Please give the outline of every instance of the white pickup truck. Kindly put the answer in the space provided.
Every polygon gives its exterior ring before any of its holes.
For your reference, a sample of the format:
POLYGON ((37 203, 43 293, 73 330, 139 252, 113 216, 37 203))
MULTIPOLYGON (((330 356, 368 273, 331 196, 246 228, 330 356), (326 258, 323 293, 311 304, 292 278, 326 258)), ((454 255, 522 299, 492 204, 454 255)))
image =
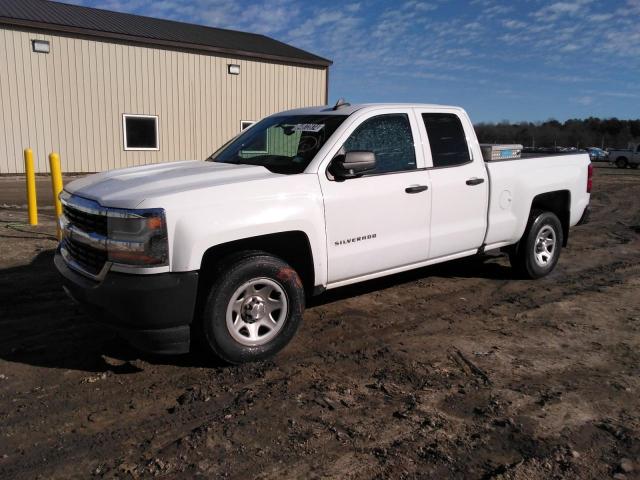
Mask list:
POLYGON ((342 104, 283 112, 268 117, 241 133, 204 161, 189 161, 135 167, 97 174, 69 183, 61 195, 64 214, 60 219, 63 236, 54 260, 67 292, 140 349, 158 353, 185 353, 196 340, 226 362, 237 363, 261 359, 276 353, 290 341, 301 321, 306 297, 326 290, 495 249, 507 252, 518 275, 530 278, 542 277, 554 269, 571 228, 587 216, 591 186, 591 165, 586 152, 485 162, 471 122, 464 109, 444 106, 391 104, 357 105, 342 104))
POLYGON ((632 147, 625 150, 610 150, 608 160, 611 163, 615 164, 618 168, 625 169, 629 167, 636 169, 640 166, 640 144, 629 146, 632 147))

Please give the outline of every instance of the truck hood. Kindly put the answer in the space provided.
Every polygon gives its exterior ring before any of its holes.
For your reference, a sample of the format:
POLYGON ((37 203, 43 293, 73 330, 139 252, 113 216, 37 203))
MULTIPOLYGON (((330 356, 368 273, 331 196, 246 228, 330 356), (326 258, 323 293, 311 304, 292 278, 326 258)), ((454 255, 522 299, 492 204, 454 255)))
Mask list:
POLYGON ((220 185, 224 185, 281 176, 271 172, 264 167, 247 165, 239 165, 200 161, 180 161, 114 170, 85 177, 71 182, 65 188, 66 192, 97 201, 103 206, 119 208, 135 208, 144 201, 151 198, 220 185))

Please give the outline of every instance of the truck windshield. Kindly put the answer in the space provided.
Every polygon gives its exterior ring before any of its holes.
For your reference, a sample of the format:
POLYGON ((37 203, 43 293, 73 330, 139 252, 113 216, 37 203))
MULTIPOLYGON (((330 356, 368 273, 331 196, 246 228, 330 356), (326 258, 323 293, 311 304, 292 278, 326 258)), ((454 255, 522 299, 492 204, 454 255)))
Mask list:
POLYGON ((211 155, 207 160, 216 162, 262 166, 275 173, 288 174, 297 174, 303 172, 323 145, 348 116, 342 115, 293 115, 287 116, 268 117, 252 126, 211 155))

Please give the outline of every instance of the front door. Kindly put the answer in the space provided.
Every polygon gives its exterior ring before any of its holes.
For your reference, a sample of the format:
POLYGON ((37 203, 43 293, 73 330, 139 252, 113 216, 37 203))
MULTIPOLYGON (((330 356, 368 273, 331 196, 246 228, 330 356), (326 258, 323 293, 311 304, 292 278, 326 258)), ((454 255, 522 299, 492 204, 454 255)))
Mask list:
POLYGON ((320 172, 325 208, 328 260, 328 283, 340 282, 427 260, 429 240, 428 225, 431 193, 428 172, 424 170, 422 152, 416 149, 419 136, 415 135, 417 123, 411 111, 407 110, 391 110, 387 113, 366 116, 344 134, 340 142, 341 153, 352 151, 373 151, 376 156, 376 170, 361 177, 340 181, 320 172))

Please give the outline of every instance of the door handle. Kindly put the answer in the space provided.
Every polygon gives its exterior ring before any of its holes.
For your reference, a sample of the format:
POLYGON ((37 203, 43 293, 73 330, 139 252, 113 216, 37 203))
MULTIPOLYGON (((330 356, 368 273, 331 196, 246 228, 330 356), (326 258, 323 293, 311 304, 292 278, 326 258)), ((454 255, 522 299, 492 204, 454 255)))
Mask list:
POLYGON ((412 186, 405 188, 405 192, 410 194, 419 193, 427 190, 429 186, 425 185, 414 185, 416 186, 412 186))
POLYGON ((466 181, 466 184, 472 186, 484 183, 484 178, 471 178, 466 181))

